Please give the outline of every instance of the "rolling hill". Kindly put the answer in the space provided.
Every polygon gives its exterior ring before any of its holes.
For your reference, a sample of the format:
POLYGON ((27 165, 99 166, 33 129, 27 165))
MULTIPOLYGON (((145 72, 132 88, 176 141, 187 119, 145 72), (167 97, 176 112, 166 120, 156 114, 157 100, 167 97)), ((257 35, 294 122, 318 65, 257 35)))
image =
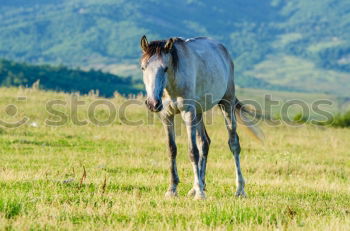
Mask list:
POLYGON ((142 75, 138 69, 139 39, 145 33, 152 39, 159 39, 174 36, 188 37, 199 36, 210 36, 223 42, 229 49, 236 62, 237 83, 244 87, 265 88, 281 90, 324 92, 345 96, 350 96, 350 48, 350 1, 322 0, 316 2, 311 0, 263 0, 215 0, 201 1, 197 0, 167 1, 155 0, 149 1, 137 0, 0 0, 0 56, 6 58, 34 63, 46 63, 98 68, 121 75, 130 75, 137 79, 142 75))
POLYGON ((24 63, 19 63, 7 60, 0 59, 0 85, 8 87, 13 86, 22 86, 26 87, 33 86, 39 87, 46 90, 62 91, 67 92, 78 92, 82 94, 87 94, 93 91, 95 95, 98 91, 99 96, 112 97, 116 91, 117 92, 124 95, 135 94, 141 91, 141 89, 136 87, 136 83, 132 79, 118 76, 112 74, 94 70, 86 71, 78 69, 72 69, 62 66, 40 65, 32 65, 24 63))

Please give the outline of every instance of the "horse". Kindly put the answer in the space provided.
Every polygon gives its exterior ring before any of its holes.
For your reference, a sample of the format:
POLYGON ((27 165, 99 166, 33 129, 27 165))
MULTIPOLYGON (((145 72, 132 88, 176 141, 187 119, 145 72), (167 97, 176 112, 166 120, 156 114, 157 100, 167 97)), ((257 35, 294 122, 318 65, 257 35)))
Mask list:
MULTIPOLYGON (((165 129, 169 149, 170 169, 170 185, 165 195, 167 197, 176 197, 179 180, 176 161, 177 149, 175 140, 174 115, 180 114, 185 123, 188 140, 189 157, 192 164, 194 176, 193 188, 187 194, 197 199, 205 199, 205 179, 208 154, 211 141, 206 130, 203 120, 203 113, 218 105, 223 113, 228 134, 228 144, 235 160, 237 189, 235 195, 239 197, 245 197, 245 183, 240 164, 240 155, 241 149, 238 135, 236 130, 237 124, 235 112, 243 121, 247 120, 245 111, 244 106, 235 95, 234 70, 234 64, 225 46, 215 40, 205 37, 200 37, 185 39, 177 37, 164 40, 148 41, 144 34, 140 42, 142 53, 140 64, 147 96, 145 103, 149 110, 158 114, 165 129)), ((248 126, 257 137, 259 132, 251 126, 248 126)))

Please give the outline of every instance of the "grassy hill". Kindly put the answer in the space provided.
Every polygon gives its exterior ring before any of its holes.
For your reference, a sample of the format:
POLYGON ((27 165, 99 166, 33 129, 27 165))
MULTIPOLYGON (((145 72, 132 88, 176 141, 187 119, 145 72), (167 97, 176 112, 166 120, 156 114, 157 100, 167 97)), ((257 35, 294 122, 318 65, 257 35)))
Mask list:
POLYGON ((237 81, 240 86, 299 91, 328 92, 349 97, 350 79, 350 40, 350 18, 349 14, 350 6, 349 1, 329 0, 314 1, 310 0, 269 0, 265 1, 255 0, 211 0, 207 1, 191 0, 174 1, 118 0, 0 0, 0 56, 35 63, 46 63, 63 64, 71 66, 94 67, 124 75, 131 75, 138 79, 141 75, 138 67, 139 45, 139 38, 146 33, 150 39, 158 39, 173 36, 191 37, 200 35, 211 36, 223 42, 229 49, 236 62, 237 81))
POLYGON ((9 87, 12 86, 22 86, 26 87, 31 86, 37 82, 40 85, 36 86, 48 90, 52 90, 70 92, 78 92, 82 94, 87 94, 91 91, 97 92, 102 96, 109 97, 113 96, 115 92, 122 94, 135 94, 142 91, 140 89, 136 88, 131 78, 125 78, 111 74, 93 70, 87 71, 76 69, 72 69, 62 66, 38 65, 31 65, 24 63, 18 63, 6 60, 0 59, 0 85, 9 87))
MULTIPOLYGON (((1 127, 0 132, 0 230, 47 229, 82 230, 165 230, 211 230, 215 229, 260 230, 349 230, 349 209, 350 205, 349 186, 350 165, 349 158, 349 130, 324 127, 305 126, 299 127, 261 125, 267 137, 264 145, 257 143, 239 127, 242 150, 241 165, 246 181, 247 199, 234 198, 234 161, 227 145, 227 134, 221 112, 214 110, 212 123, 206 125, 212 142, 208 160, 206 201, 195 201, 185 196, 193 182, 192 168, 188 156, 186 133, 183 126, 177 128, 179 187, 179 197, 173 200, 164 199, 164 193, 168 186, 168 161, 164 131, 158 119, 147 112, 143 104, 131 104, 124 117, 117 116, 106 126, 100 126, 92 121, 88 111, 94 101, 103 100, 111 103, 119 110, 127 99, 119 97, 105 99, 94 96, 80 96, 79 100, 85 102, 76 113, 80 121, 89 121, 84 125, 73 125, 70 103, 73 95, 22 88, 0 88, 0 121, 12 122, 27 116, 30 121, 16 129, 1 127), (54 106, 58 110, 70 118, 60 126, 47 126, 47 120, 58 120, 46 108, 49 100, 60 100, 68 103, 54 106), (131 121, 143 121, 148 123, 133 125, 127 124, 125 118, 131 121), (19 101, 18 97, 27 98, 19 101), (18 109, 13 110, 13 103, 18 109)), ((95 118, 103 122, 110 116, 108 108, 101 106, 95 109, 95 118)), ((241 89, 240 98, 253 94, 248 90, 241 89)))

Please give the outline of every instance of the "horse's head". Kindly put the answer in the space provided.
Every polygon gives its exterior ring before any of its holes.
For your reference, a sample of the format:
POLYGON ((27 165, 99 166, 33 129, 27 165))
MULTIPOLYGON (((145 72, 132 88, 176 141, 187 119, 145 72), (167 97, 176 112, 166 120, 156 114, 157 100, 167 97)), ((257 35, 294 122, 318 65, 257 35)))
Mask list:
POLYGON ((141 39, 141 46, 143 53, 141 60, 141 68, 143 72, 143 79, 145 86, 147 94, 147 98, 145 102, 147 106, 150 110, 154 112, 158 112, 163 109, 162 98, 163 92, 165 87, 166 87, 168 75, 168 71, 173 71, 173 66, 171 66, 171 61, 174 55, 173 47, 174 41, 171 37, 168 41, 153 41, 149 44, 145 35, 141 39))

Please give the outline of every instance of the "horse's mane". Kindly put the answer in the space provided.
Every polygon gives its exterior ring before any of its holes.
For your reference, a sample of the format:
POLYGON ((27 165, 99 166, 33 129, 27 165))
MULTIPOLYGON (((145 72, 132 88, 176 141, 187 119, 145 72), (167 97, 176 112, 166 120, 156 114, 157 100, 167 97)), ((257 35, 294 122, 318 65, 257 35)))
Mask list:
MULTIPOLYGON (((149 43, 147 48, 145 52, 143 54, 141 58, 142 61, 147 61, 154 55, 162 55, 162 53, 166 53, 168 51, 165 49, 165 45, 167 41, 168 40, 156 40, 149 43)), ((180 38, 173 38, 174 42, 174 44, 171 49, 170 52, 172 59, 172 66, 175 72, 177 70, 179 61, 178 52, 175 46, 176 43, 179 42, 184 42, 184 40, 180 38)))

